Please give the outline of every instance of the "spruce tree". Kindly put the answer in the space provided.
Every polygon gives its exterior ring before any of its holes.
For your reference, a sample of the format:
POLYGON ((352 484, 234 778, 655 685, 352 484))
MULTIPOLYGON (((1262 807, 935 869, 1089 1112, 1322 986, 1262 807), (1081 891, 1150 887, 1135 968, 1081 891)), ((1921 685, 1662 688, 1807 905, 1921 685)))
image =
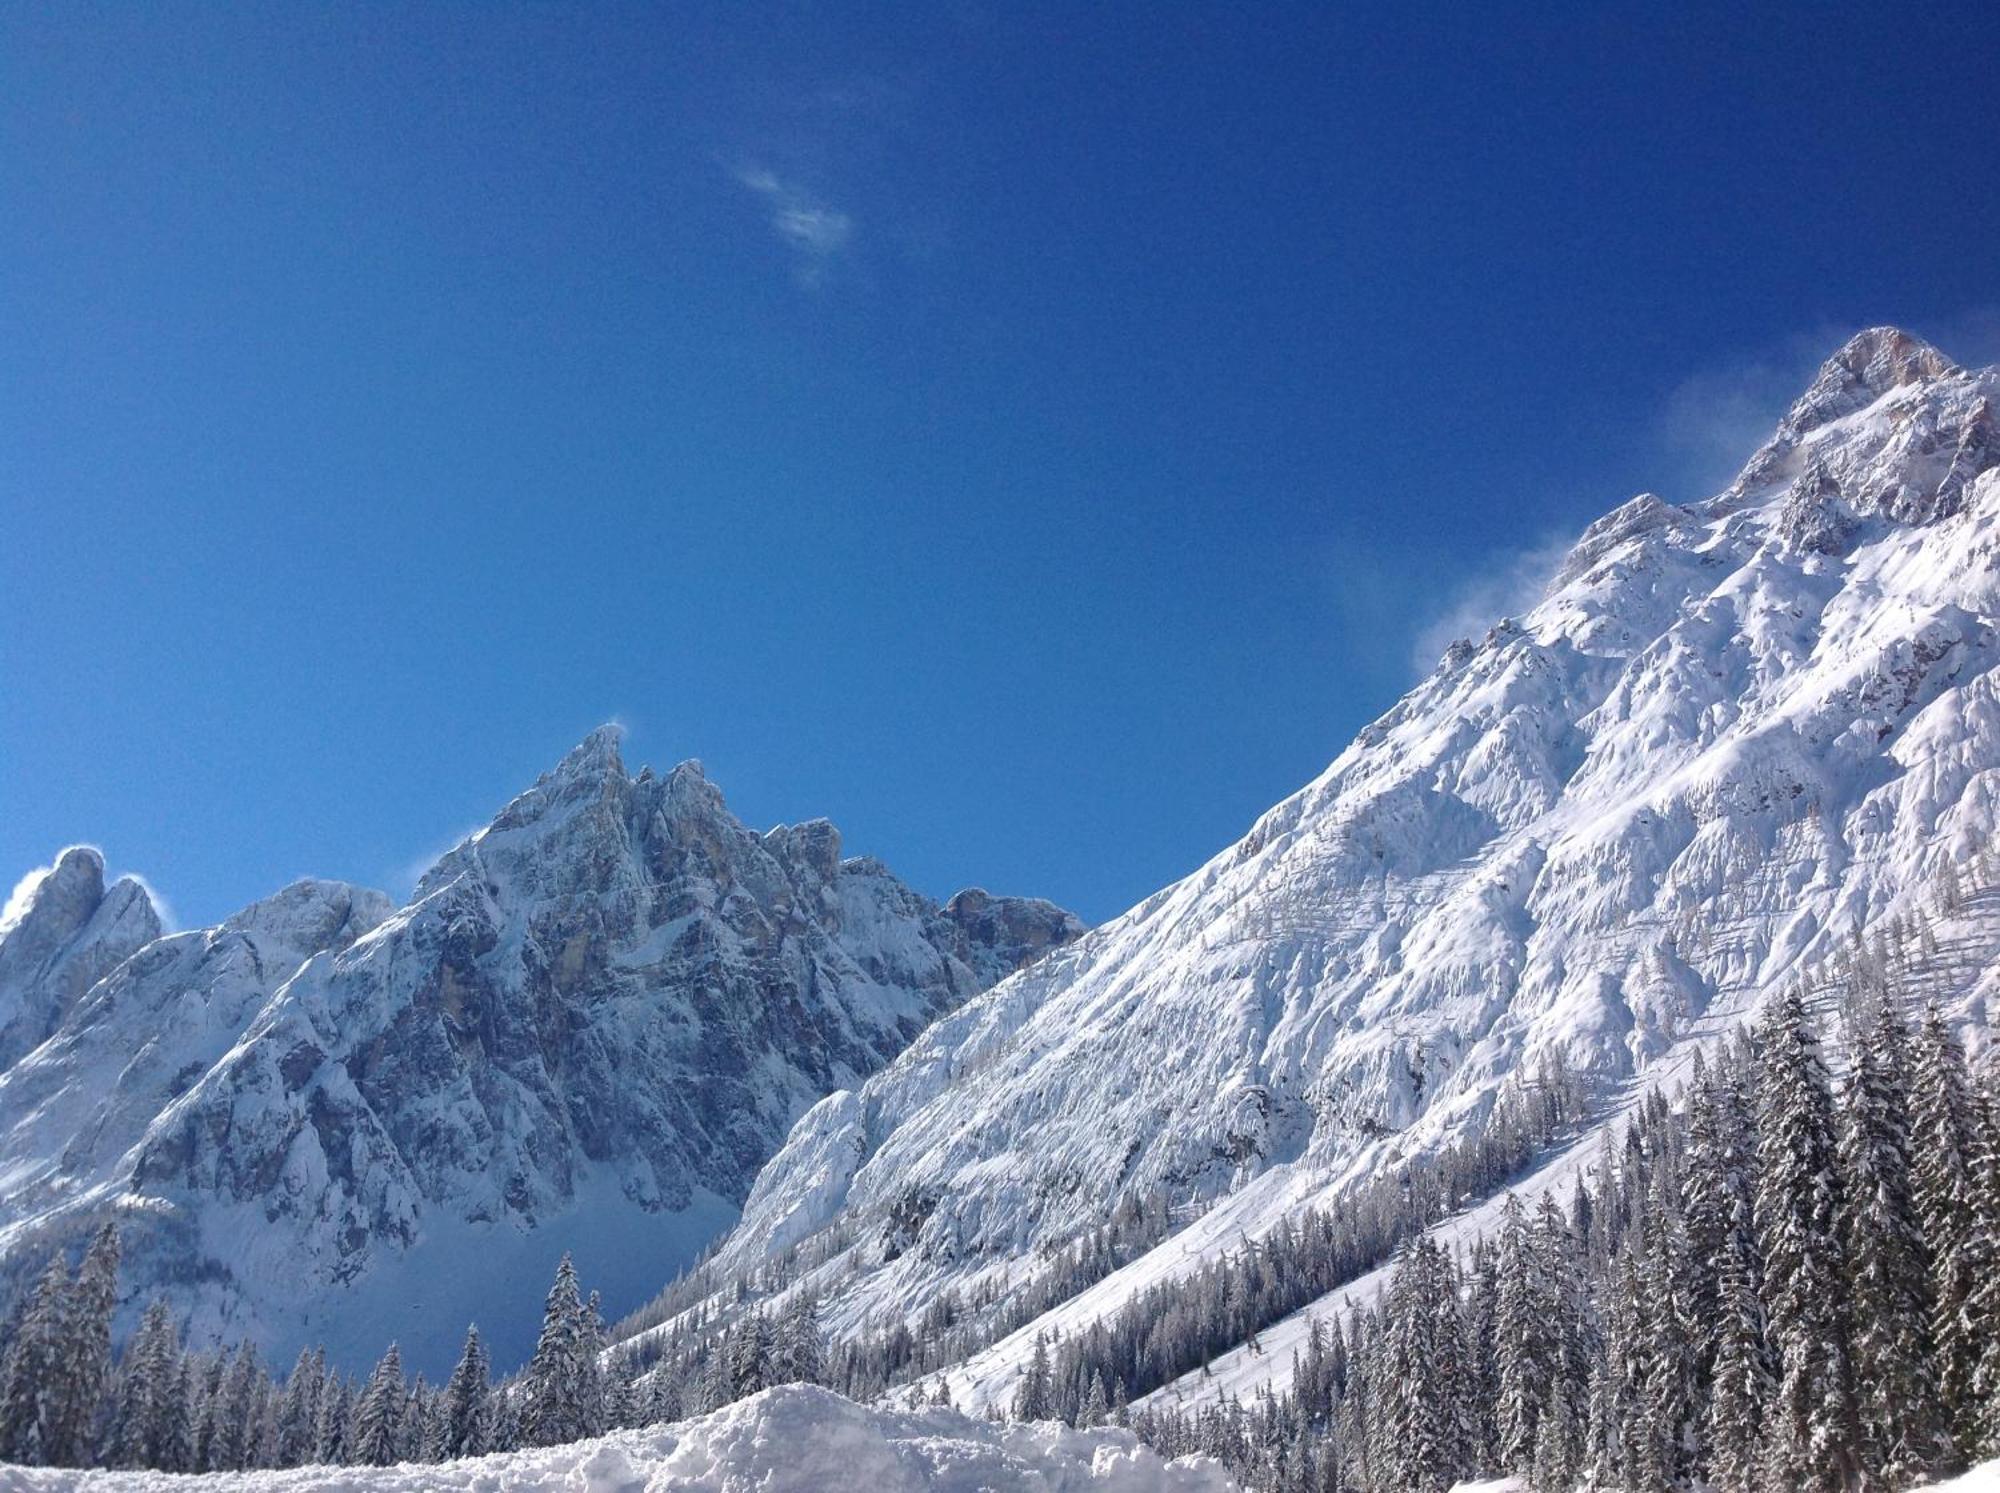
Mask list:
POLYGON ((604 1324, 599 1293, 594 1290, 588 1296, 580 1319, 578 1380, 579 1386, 579 1425, 582 1436, 601 1435, 611 1424, 607 1379, 603 1363, 604 1324))
POLYGON ((564 1253, 546 1300, 542 1329, 521 1389, 520 1436, 525 1446, 557 1445, 582 1437, 587 1387, 585 1367, 586 1335, 583 1305, 571 1257, 564 1253))
POLYGON ((1035 1421, 1054 1418, 1050 1361, 1046 1338, 1038 1333, 1035 1339, 1030 1360, 1023 1372, 1012 1406, 1013 1419, 1023 1421, 1035 1421))
POLYGON ((1780 1367, 1768 1421, 1766 1472, 1793 1493, 1832 1493, 1854 1486, 1861 1471, 1844 1301, 1847 1272, 1839 1232, 1841 1206, 1830 1082, 1818 1040, 1796 988, 1774 1000, 1759 1027, 1761 1048, 1759 1163, 1755 1216, 1764 1271, 1763 1294, 1768 1331, 1780 1367))
POLYGON ((323 1353, 302 1348, 286 1381, 278 1412, 275 1442, 275 1463, 281 1467, 296 1467, 313 1460, 319 1415, 319 1400, 324 1378, 323 1353))
POLYGON ((156 1299, 149 1305, 125 1351, 119 1376, 110 1461, 113 1466, 130 1469, 158 1467, 160 1428, 167 1397, 173 1393, 179 1354, 171 1316, 165 1301, 156 1299))
POLYGON ((1100 1426, 1104 1424, 1109 1414, 1109 1404, 1101 1374, 1093 1370, 1077 1419, 1077 1425, 1087 1428, 1100 1426))
POLYGON ((197 1387, 192 1365, 185 1353, 177 1353, 173 1382, 159 1409, 156 1438, 152 1455, 152 1465, 160 1471, 182 1473, 195 1471, 193 1411, 197 1387))
POLYGON ((1498 1270, 1494 1357, 1497 1389, 1496 1419, 1500 1470, 1520 1475, 1532 1473, 1536 1463, 1537 1429, 1545 1406, 1552 1367, 1548 1341, 1550 1291, 1541 1274, 1541 1258, 1530 1239, 1525 1212, 1517 1196, 1508 1195, 1503 1210, 1498 1270))
POLYGON ((788 1301, 780 1318, 775 1342, 775 1363, 778 1382, 822 1383, 824 1376, 824 1345, 817 1320, 815 1300, 807 1293, 799 1290, 788 1301))
POLYGON ((392 1342, 370 1376, 354 1412, 348 1447, 350 1459, 358 1464, 389 1466, 401 1459, 407 1395, 398 1346, 392 1342))
POLYGON ((1912 1081, 1913 1155, 1916 1201, 1931 1262, 1931 1330, 1941 1411, 1954 1447, 1945 1459, 1945 1470, 1955 1470, 1978 1442, 1980 1410, 1974 1391, 1980 1355, 1977 1327, 1968 1309, 1986 1263, 1973 1170, 1973 1106, 1963 1049, 1934 1002, 1926 1009, 1916 1041, 1912 1081))
POLYGON ((111 1320, 116 1303, 119 1244, 115 1226, 107 1222, 98 1230, 84 1256, 64 1314, 45 1455, 54 1465, 86 1466, 95 1458, 112 1371, 111 1320))
POLYGON ((1918 1479, 1945 1461, 1949 1444, 1939 1420, 1929 1329, 1932 1313, 1930 1269, 1916 1200, 1911 1161, 1908 1036, 1892 998, 1882 998, 1866 1028, 1855 1035, 1853 1065, 1843 1095, 1841 1155, 1844 1204, 1842 1219, 1849 1283, 1855 1394, 1865 1462, 1871 1474, 1897 1487, 1918 1479))
POLYGON ((314 1462, 332 1465, 343 1464, 351 1461, 349 1439, 356 1395, 352 1385, 345 1377, 335 1374, 322 1386, 319 1414, 315 1432, 314 1462))
POLYGON ((489 1430, 490 1371, 487 1353, 475 1325, 469 1327, 460 1358, 445 1387, 441 1410, 440 1453, 444 1460, 480 1455, 488 1450, 489 1430))
POLYGON ((61 1411, 62 1353, 69 1335, 67 1319, 71 1298, 69 1273, 59 1251, 51 1260, 24 1309, 0 1367, 0 1460, 38 1466, 51 1460, 50 1451, 57 1441, 55 1423, 61 1411))

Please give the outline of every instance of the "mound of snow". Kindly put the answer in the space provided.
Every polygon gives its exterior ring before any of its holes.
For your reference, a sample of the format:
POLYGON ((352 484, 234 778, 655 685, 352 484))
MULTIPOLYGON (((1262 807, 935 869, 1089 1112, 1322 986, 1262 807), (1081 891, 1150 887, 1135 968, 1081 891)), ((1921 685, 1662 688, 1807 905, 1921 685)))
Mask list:
POLYGON ((869 1410, 826 1390, 793 1385, 763 1393, 693 1421, 566 1445, 444 1464, 369 1468, 316 1468, 192 1477, 155 1473, 91 1473, 0 1468, 0 1487, 34 1493, 86 1488, 111 1493, 317 1490, 321 1493, 500 1493, 829 1493, 840 1488, 895 1493, 1232 1493, 1236 1486, 1217 1463, 1203 1457, 1165 1461, 1121 1429, 1073 1430, 1057 1424, 992 1424, 944 1408, 901 1413, 869 1410))

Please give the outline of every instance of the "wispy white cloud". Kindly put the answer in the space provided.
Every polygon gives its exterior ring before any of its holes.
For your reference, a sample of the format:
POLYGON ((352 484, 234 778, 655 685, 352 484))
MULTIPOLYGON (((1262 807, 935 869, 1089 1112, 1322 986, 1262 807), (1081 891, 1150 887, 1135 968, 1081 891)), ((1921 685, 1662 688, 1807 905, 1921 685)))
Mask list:
POLYGON ((827 260, 848 247, 855 232, 853 217, 821 200, 764 166, 745 166, 734 172, 738 182, 760 199, 766 208, 768 225, 798 254, 800 278, 806 283, 817 283, 827 260))
POLYGON ((121 872, 119 878, 133 881, 142 889, 151 902, 164 929, 169 932, 179 931, 181 924, 178 916, 170 902, 148 878, 132 872, 121 872))
MULTIPOLYGON (((0 937, 12 930, 26 914, 38 889, 55 868, 53 863, 33 869, 20 878, 0 909, 0 937)), ((176 931, 180 925, 175 911, 164 895, 146 878, 134 872, 116 872, 112 880, 128 880, 137 884, 150 900, 164 928, 169 932, 176 931)), ((65 855, 71 849, 86 849, 95 852, 102 862, 103 854, 99 847, 92 845, 65 846, 65 855)))
POLYGON ((1534 607, 1541 599, 1577 535, 1550 533, 1528 546, 1497 552, 1487 563, 1448 590, 1429 621, 1418 628, 1409 661, 1418 678, 1429 672, 1450 644, 1459 639, 1477 640, 1503 617, 1519 617, 1534 607))
POLYGON ((390 871, 385 878, 387 890, 399 900, 408 899, 424 876, 449 853, 483 829, 485 825, 474 825, 390 871))
POLYGON ((1808 388, 1820 365, 1857 329, 1826 327, 1793 336, 1780 345, 1696 371, 1668 393, 1656 421, 1656 434, 1673 468, 1670 499, 1684 502, 1706 497, 1726 486, 1771 434, 1791 404, 1808 388))
POLYGON ((29 871, 19 879, 0 911, 0 936, 11 931, 25 916, 39 886, 53 870, 53 866, 42 866, 29 871))

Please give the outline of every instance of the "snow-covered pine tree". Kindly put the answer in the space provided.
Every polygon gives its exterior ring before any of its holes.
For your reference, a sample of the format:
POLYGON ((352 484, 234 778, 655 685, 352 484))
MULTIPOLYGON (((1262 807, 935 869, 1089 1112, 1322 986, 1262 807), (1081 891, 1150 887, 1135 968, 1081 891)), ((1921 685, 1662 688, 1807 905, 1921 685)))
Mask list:
POLYGON ((1104 1425, 1109 1415, 1109 1404, 1101 1374, 1093 1370, 1077 1418, 1077 1425, 1087 1428, 1104 1425))
POLYGON ((648 1398, 644 1415, 645 1423, 660 1424, 678 1421, 687 1413, 685 1385, 676 1363, 669 1361, 658 1366, 644 1382, 648 1390, 648 1398))
POLYGON ((757 1393, 773 1384, 773 1333, 769 1318, 759 1312, 750 1315, 740 1323, 728 1341, 726 1352, 728 1377, 731 1399, 738 1399, 757 1393))
POLYGON ((263 1373, 254 1344, 244 1343, 232 1359, 220 1387, 209 1463, 213 1470, 243 1470, 254 1466, 263 1373))
POLYGON ((1541 1273, 1542 1260, 1530 1237, 1525 1210, 1518 1197, 1510 1193, 1504 1203, 1500 1233, 1494 1350, 1497 1399, 1495 1413, 1500 1470, 1524 1476, 1532 1472, 1536 1463, 1537 1428, 1547 1400, 1551 1355, 1547 1336, 1549 1288, 1541 1273))
POLYGON ((1762 1459, 1762 1417, 1774 1391, 1757 1278, 1754 1244, 1745 1231, 1735 1244, 1726 1245, 1719 1272, 1719 1295, 1712 1332, 1707 1335, 1712 1346, 1710 1392, 1703 1440, 1709 1481, 1716 1493, 1755 1493, 1762 1459))
POLYGON ((1979 1280, 1986 1250, 1973 1174, 1973 1106, 1963 1048, 1933 1001, 1923 1015, 1915 1041, 1911 1084, 1912 1156, 1916 1201, 1931 1262, 1932 1333, 1938 1394, 1952 1446, 1942 1469, 1956 1471, 1979 1440, 1980 1409, 1973 1388, 1980 1356, 1976 1327, 1967 1309, 1979 1280))
POLYGON ((1015 1420, 1030 1421, 1050 1419, 1054 1414, 1051 1367, 1046 1337, 1037 1333, 1030 1360, 1023 1372, 1012 1405, 1012 1415, 1015 1420))
POLYGON ((303 1465, 313 1458, 319 1414, 319 1399, 325 1376, 323 1350, 302 1349, 286 1382, 278 1408, 274 1452, 275 1464, 283 1468, 303 1465))
POLYGON ((521 1386, 520 1433, 523 1444, 531 1446, 558 1445, 584 1436, 584 1400, 586 1389, 584 1307, 571 1258, 564 1253, 545 1303, 544 1319, 537 1345, 521 1386))
POLYGON ((191 1412, 192 1432, 192 1470, 205 1472, 221 1470, 216 1455, 222 1386, 231 1355, 225 1350, 211 1357, 205 1356, 200 1360, 191 1412))
POLYGON ((1650 1484, 1657 1490, 1685 1487, 1692 1479, 1692 1457, 1698 1412, 1695 1355, 1692 1342, 1686 1238, 1670 1199, 1657 1195, 1642 1229, 1645 1250, 1639 1273, 1648 1298, 1645 1316, 1647 1374, 1642 1414, 1650 1484))
POLYGON ((1940 1423, 1929 1333, 1932 1310, 1929 1264, 1915 1194, 1911 1160, 1908 1034, 1892 997, 1879 999, 1850 1043, 1854 1057, 1842 1098, 1842 1223, 1849 1282, 1855 1397, 1867 1470, 1896 1487, 1917 1480, 1947 1460, 1950 1444, 1940 1423))
POLYGON ((158 1467, 159 1427, 167 1398, 173 1391, 180 1353, 170 1312, 163 1299, 151 1302, 126 1348, 118 1375, 113 1431, 107 1460, 114 1467, 133 1469, 158 1467))
POLYGON ((50 1261, 23 1310, 0 1368, 0 1460, 36 1466, 48 1462, 53 1426, 60 1409, 60 1386, 63 1381, 62 1352, 68 1337, 67 1318, 71 1299, 70 1276, 60 1251, 50 1261))
POLYGON ((1445 1384, 1441 1370, 1447 1355, 1439 1349, 1438 1334, 1442 1319, 1436 1301, 1449 1293, 1442 1253, 1428 1237, 1420 1236, 1406 1248, 1390 1280, 1382 1339, 1382 1398, 1375 1411, 1379 1424, 1376 1476, 1388 1475, 1392 1486, 1414 1493, 1443 1493, 1458 1477, 1455 1387, 1445 1384))
POLYGON ((164 1472, 183 1473, 194 1470, 193 1412, 196 1383, 191 1362, 186 1354, 176 1352, 171 1382, 158 1408, 150 1465, 164 1472))
POLYGON ((817 1319, 817 1305, 810 1293, 800 1290, 792 1295, 780 1316, 776 1334, 775 1367, 777 1382, 819 1384, 824 1380, 824 1343, 817 1319))
POLYGON ((350 1434, 356 1397, 353 1385, 343 1376, 336 1374, 329 1376, 321 1391, 319 1413, 315 1431, 314 1462, 324 1464, 342 1464, 350 1461, 350 1434))
POLYGON ((489 1449, 489 1402, 491 1398, 489 1359, 475 1324, 468 1328, 461 1355, 445 1387, 440 1415, 439 1453, 444 1460, 482 1455, 489 1449))
POLYGON ((403 1375, 398 1344, 391 1343, 371 1374, 355 1408, 348 1443, 349 1461, 366 1465, 390 1465, 400 1460, 408 1391, 403 1375))
POLYGON ((1755 1217, 1764 1272, 1763 1297, 1769 1336, 1779 1363, 1779 1380, 1767 1420, 1766 1474, 1792 1493, 1833 1493, 1856 1486, 1861 1472, 1844 1292, 1847 1273, 1839 1233, 1841 1204, 1830 1080, 1814 1029, 1796 988, 1774 999, 1760 1023, 1759 1168, 1755 1217))
POLYGON ((55 1465, 84 1466, 94 1461, 99 1448, 112 1372, 111 1319, 116 1303, 119 1244, 115 1226, 107 1222, 96 1232, 80 1266, 64 1316, 45 1455, 55 1465))
POLYGON ((1973 1400, 1981 1408, 1975 1417, 1973 1455, 1980 1458, 2000 1457, 2000 1091, 2000 1068, 1994 1068, 1975 1104, 1976 1163, 1974 1169, 1982 1238, 1980 1248, 1984 1261, 1967 1302, 1966 1315, 1980 1346, 1973 1381, 1973 1400))
POLYGON ((603 1363, 604 1324, 599 1293, 593 1289, 586 1300, 579 1324, 579 1421, 582 1436, 601 1435, 611 1424, 607 1384, 603 1363))

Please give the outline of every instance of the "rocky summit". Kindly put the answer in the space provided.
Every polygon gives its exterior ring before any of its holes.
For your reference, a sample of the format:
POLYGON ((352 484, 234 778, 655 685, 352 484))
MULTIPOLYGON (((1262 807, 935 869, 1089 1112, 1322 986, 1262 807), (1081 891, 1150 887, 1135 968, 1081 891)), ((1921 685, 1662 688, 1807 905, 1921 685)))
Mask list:
POLYGON ((164 1289, 197 1336, 246 1336, 276 1355, 316 1341, 361 1365, 421 1306, 427 1320, 479 1320, 503 1363, 531 1344, 541 1283, 566 1248, 617 1310, 655 1286, 733 1219, 754 1175, 799 1115, 825 1092, 860 1083, 936 1018, 1083 930, 1075 918, 1046 902, 966 891, 940 907, 870 859, 843 859, 840 832, 822 820, 755 833, 733 817, 698 763, 628 775, 615 729, 604 727, 429 870, 402 908, 380 893, 331 882, 302 882, 210 929, 166 935, 134 882, 103 890, 101 858, 74 850, 17 897, 0 945, 0 1015, 9 1059, 0 1086, 0 1265, 35 1269, 50 1243, 111 1216, 122 1223, 133 1303, 164 1289))

